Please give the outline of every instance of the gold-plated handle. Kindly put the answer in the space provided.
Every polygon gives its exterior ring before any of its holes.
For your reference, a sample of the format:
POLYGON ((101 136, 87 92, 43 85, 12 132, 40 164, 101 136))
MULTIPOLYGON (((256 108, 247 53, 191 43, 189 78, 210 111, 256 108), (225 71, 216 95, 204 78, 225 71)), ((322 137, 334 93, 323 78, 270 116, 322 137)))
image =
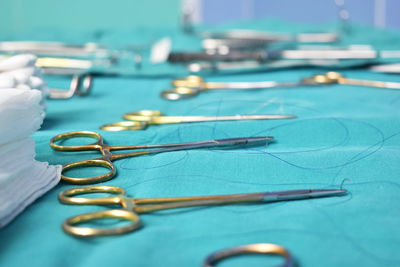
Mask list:
POLYGON ((177 87, 175 88, 162 91, 160 95, 164 98, 168 100, 177 100, 190 98, 196 96, 200 91, 200 90, 196 88, 184 87, 177 87))
POLYGON ((67 233, 71 235, 82 237, 88 237, 123 234, 134 231, 141 227, 141 221, 138 215, 132 212, 126 210, 118 209, 109 210, 84 214, 72 217, 65 220, 62 225, 62 229, 67 233), (119 227, 107 228, 97 229, 99 228, 84 227, 74 226, 76 225, 96 220, 109 219, 109 218, 130 221, 128 225, 119 227))
POLYGON ((63 133, 58 135, 54 137, 50 140, 50 145, 54 150, 63 151, 76 151, 95 150, 99 149, 99 145, 103 144, 103 140, 102 138, 98 133, 89 131, 77 131, 75 132, 63 133), (79 137, 84 137, 91 138, 96 140, 96 142, 89 144, 85 145, 71 146, 65 146, 56 144, 56 142, 60 141, 64 141, 68 139, 81 138, 79 137))
POLYGON ((113 178, 116 173, 116 169, 114 165, 109 161, 100 158, 98 159, 85 160, 71 163, 64 165, 62 169, 61 180, 64 182, 72 184, 93 184, 102 182, 107 181, 113 178), (83 167, 101 167, 106 168, 110 170, 108 173, 101 175, 90 177, 86 177, 80 178, 65 176, 64 173, 69 170, 78 168, 83 167))
POLYGON ((89 186, 85 187, 79 187, 65 190, 61 192, 58 196, 59 201, 64 204, 79 205, 102 205, 121 204, 121 197, 124 197, 126 194, 125 190, 119 187, 111 186, 89 186), (94 198, 74 197, 78 195, 88 194, 92 194, 94 193, 105 193, 116 194, 116 196, 98 198, 94 198))
POLYGON ((334 84, 339 83, 340 80, 344 78, 340 73, 334 72, 328 72, 324 74, 318 74, 311 77, 305 78, 302 79, 302 83, 309 85, 315 85, 334 84))
POLYGON ((204 79, 202 77, 194 75, 190 75, 190 76, 175 79, 171 81, 171 84, 176 87, 185 87, 204 88, 206 84, 204 79))
POLYGON ((230 248, 215 252, 207 257, 203 263, 203 267, 213 267, 218 262, 224 259, 240 255, 247 254, 268 254, 277 255, 283 257, 286 261, 279 267, 291 267, 294 265, 293 260, 289 252, 283 247, 275 244, 269 243, 260 243, 256 244, 252 244, 230 248))
POLYGON ((123 119, 129 120, 132 121, 147 122, 151 122, 153 119, 153 117, 157 117, 165 115, 160 111, 156 110, 139 110, 141 111, 127 113, 123 115, 123 119))
POLYGON ((341 74, 336 72, 328 72, 328 73, 316 75, 308 78, 303 79, 302 82, 309 85, 330 84, 341 84, 371 87, 390 89, 400 89, 400 83, 396 82, 389 82, 369 80, 364 80, 349 78, 347 78, 341 74))
POLYGON ((147 128, 148 124, 146 122, 138 121, 122 121, 120 122, 112 123, 100 126, 100 129, 106 131, 118 131, 137 130, 142 130, 146 128, 147 128))

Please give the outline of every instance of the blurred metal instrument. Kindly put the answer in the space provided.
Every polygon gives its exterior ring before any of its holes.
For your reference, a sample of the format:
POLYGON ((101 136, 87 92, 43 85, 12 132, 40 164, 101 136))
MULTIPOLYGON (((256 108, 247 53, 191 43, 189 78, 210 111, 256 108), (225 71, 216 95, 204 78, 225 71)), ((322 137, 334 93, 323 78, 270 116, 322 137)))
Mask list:
POLYGON ((195 62, 232 61, 244 61, 253 60, 261 62, 265 62, 279 60, 366 60, 389 59, 400 59, 400 50, 383 50, 365 49, 343 48, 337 48, 337 49, 330 47, 325 49, 318 47, 315 49, 310 48, 306 49, 282 50, 245 51, 235 51, 223 53, 189 52, 171 52, 168 57, 168 61, 171 63, 186 63, 195 62))
POLYGON ((164 98, 170 100, 179 100, 193 97, 205 91, 222 90, 253 90, 279 88, 290 88, 302 86, 312 86, 334 84, 343 84, 392 89, 400 89, 400 83, 354 79, 345 77, 339 73, 335 72, 328 72, 324 74, 320 74, 308 77, 292 82, 277 82, 273 81, 251 82, 206 82, 201 76, 189 76, 172 80, 172 84, 175 88, 162 91, 160 95, 164 98))
POLYGON ((88 43, 80 45, 69 44, 60 42, 42 42, 20 41, 14 41, 12 42, 0 42, 0 53, 6 55, 10 55, 18 53, 29 53, 34 54, 38 57, 36 65, 42 68, 44 74, 53 75, 72 76, 71 82, 68 90, 56 89, 51 89, 50 98, 57 98, 62 99, 69 98, 75 95, 83 96, 88 94, 91 90, 93 77, 99 75, 116 75, 128 73, 129 74, 141 64, 141 58, 132 48, 124 50, 113 50, 95 43, 88 43))
POLYGON ((81 59, 57 57, 38 57, 36 64, 37 66, 42 68, 44 74, 53 75, 72 76, 69 89, 68 90, 60 89, 50 89, 50 98, 57 99, 63 99, 70 98, 75 95, 82 96, 88 95, 90 93, 93 83, 93 76, 90 71, 92 68, 97 67, 107 68, 113 65, 112 60, 106 59, 91 60, 87 59, 81 59))
POLYGON ((63 43, 64 42, 52 42, 30 41, 8 41, 4 42, 0 42, 0 53, 27 53, 34 54, 38 56, 52 56, 75 57, 109 57, 116 53, 98 44, 94 43, 88 43, 79 45, 63 43))
POLYGON ((396 74, 400 74, 400 63, 395 63, 391 64, 384 64, 374 65, 369 67, 369 70, 376 72, 391 73, 396 74))
POLYGON ((339 39, 338 35, 334 33, 311 33, 289 34, 277 34, 259 31, 249 30, 233 30, 221 33, 202 32, 199 36, 203 37, 202 46, 207 52, 216 51, 247 50, 253 50, 259 48, 265 48, 268 44, 275 43, 332 43, 338 41, 339 39))
POLYGON ((277 114, 269 115, 264 114, 254 115, 244 115, 222 116, 166 116, 159 111, 155 110, 140 110, 140 111, 128 113, 122 116, 127 121, 123 121, 104 125, 99 128, 106 131, 144 130, 150 125, 171 124, 185 123, 202 122, 226 121, 249 120, 260 120, 283 119, 288 119, 295 118, 295 115, 281 115, 277 114))

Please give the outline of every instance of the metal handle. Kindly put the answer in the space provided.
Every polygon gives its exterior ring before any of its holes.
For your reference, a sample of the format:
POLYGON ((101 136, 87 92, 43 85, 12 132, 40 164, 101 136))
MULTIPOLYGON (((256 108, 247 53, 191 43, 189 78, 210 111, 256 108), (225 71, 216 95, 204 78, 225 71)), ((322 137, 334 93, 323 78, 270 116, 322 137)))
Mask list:
POLYGON ((84 160, 71 163, 64 165, 62 169, 61 178, 62 181, 71 184, 93 184, 107 181, 113 178, 116 173, 116 169, 112 162, 108 160, 101 158, 96 159, 84 160), (65 172, 72 169, 86 168, 87 167, 101 167, 110 170, 105 174, 96 176, 88 177, 72 177, 64 175, 65 172))
POLYGON ((160 96, 165 99, 174 101, 175 100, 185 99, 193 97, 197 95, 200 91, 199 89, 186 87, 176 87, 176 88, 165 90, 160 93, 160 96))
POLYGON ((119 122, 107 124, 100 126, 100 129, 106 131, 119 131, 138 130, 143 130, 147 128, 148 124, 147 122, 137 121, 122 121, 120 122, 119 122))
POLYGON ((151 122, 153 117, 157 117, 165 115, 163 113, 157 110, 139 110, 141 111, 134 112, 130 112, 123 115, 123 119, 134 121, 145 122, 151 122))
POLYGON ((123 234, 129 232, 135 231, 141 227, 141 221, 138 215, 132 212, 125 210, 117 209, 109 210, 84 214, 72 217, 65 220, 62 225, 62 229, 67 233, 71 235, 82 237, 88 237, 110 235, 123 234), (108 218, 130 221, 131 223, 125 226, 119 227, 97 229, 97 228, 74 226, 76 225, 92 221, 104 219, 110 219, 108 218))
POLYGON ((75 132, 62 133, 54 137, 50 140, 50 145, 54 150, 61 151, 77 151, 94 150, 98 150, 103 143, 103 139, 98 133, 90 131, 77 131, 75 132), (96 142, 89 144, 73 146, 59 145, 55 143, 60 141, 62 142, 69 139, 77 139, 82 137, 90 138, 96 140, 96 142))
POLYGON ((125 196, 126 194, 125 190, 119 187, 111 186, 89 186, 85 187, 79 187, 65 190, 61 192, 58 196, 59 201, 64 204, 79 205, 102 205, 121 204, 121 196, 125 196), (89 194, 93 194, 95 193, 105 193, 116 194, 116 196, 110 197, 94 198, 74 197, 78 195, 89 194))
POLYGON ((86 75, 82 76, 78 75, 74 75, 71 80, 70 87, 68 90, 60 89, 53 89, 55 88, 50 89, 50 93, 49 98, 54 99, 66 99, 70 98, 75 95, 81 96, 85 96, 89 94, 91 90, 93 83, 93 77, 90 75, 86 75))
POLYGON ((286 261, 278 267, 292 267, 294 264, 292 257, 288 250, 281 246, 275 244, 269 243, 259 243, 257 244, 252 244, 230 248, 218 251, 213 253, 206 258, 203 263, 203 267, 213 267, 218 262, 224 259, 240 255, 247 254, 264 254, 277 255, 283 257, 286 261))

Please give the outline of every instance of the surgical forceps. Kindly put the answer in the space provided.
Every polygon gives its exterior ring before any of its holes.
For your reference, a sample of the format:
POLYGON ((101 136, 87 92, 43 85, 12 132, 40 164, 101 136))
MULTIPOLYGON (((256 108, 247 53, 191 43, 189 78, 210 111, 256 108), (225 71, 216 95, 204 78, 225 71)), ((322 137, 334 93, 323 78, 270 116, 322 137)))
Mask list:
POLYGON ((256 82, 206 82, 201 76, 189 76, 182 78, 176 79, 171 82, 175 88, 162 91, 161 96, 166 99, 171 100, 179 100, 193 97, 205 91, 220 90, 251 90, 260 89, 283 88, 289 88, 301 86, 310 86, 334 84, 342 84, 364 86, 391 89, 400 89, 400 83, 353 79, 347 78, 336 72, 329 72, 304 78, 296 82, 276 82, 272 81, 256 82))
POLYGON ((304 199, 344 195, 348 191, 341 189, 306 189, 282 191, 270 192, 250 193, 226 195, 187 197, 147 198, 140 199, 128 198, 125 192, 122 188, 111 186, 91 186, 69 189, 64 191, 59 194, 59 201, 64 204, 81 205, 118 205, 122 208, 84 214, 66 219, 62 225, 63 230, 67 233, 72 235, 84 237, 121 234, 134 231, 141 227, 141 221, 138 214, 170 209, 201 206, 221 205, 245 203, 263 203, 304 199), (130 221, 128 225, 119 227, 96 229, 98 228, 80 227, 75 225, 91 221, 106 218, 112 218, 130 221), (102 198, 93 198, 75 197, 73 196, 93 193, 113 193, 117 196, 102 198))
POLYGON ((251 244, 224 249, 213 253, 206 258, 203 263, 203 267, 213 267, 217 263, 222 260, 232 257, 245 254, 261 254, 276 255, 284 258, 285 262, 278 267, 290 267, 294 266, 294 261, 289 251, 283 247, 276 244, 268 243, 259 243, 257 244, 251 244))
POLYGON ((142 130, 146 128, 150 125, 170 124, 185 123, 199 122, 222 121, 249 120, 259 120, 282 119, 289 119, 297 117, 293 115, 244 115, 222 116, 165 116, 162 112, 155 110, 140 110, 140 111, 128 113, 123 115, 123 118, 128 121, 123 121, 104 125, 99 128, 106 131, 140 130, 142 130))
POLYGON ((101 135, 95 132, 87 131, 78 131, 76 132, 72 132, 60 134, 54 137, 50 141, 50 145, 54 150, 63 151, 100 151, 102 156, 97 158, 70 163, 63 166, 62 170, 61 179, 65 182, 75 184, 91 184, 106 181, 112 179, 116 174, 116 169, 112 161, 124 158, 155 154, 166 152, 213 147, 232 146, 251 144, 256 144, 260 142, 264 143, 272 140, 274 138, 269 136, 251 137, 243 137, 201 141, 185 143, 169 144, 138 145, 132 146, 110 146, 105 144, 101 135), (93 166, 109 169, 109 172, 103 175, 81 178, 68 177, 63 174, 67 170, 93 166), (64 141, 68 139, 77 139, 82 137, 87 138, 91 138, 97 140, 96 142, 90 144, 73 146, 66 146, 55 144, 59 141, 64 141), (114 154, 110 152, 114 150, 141 150, 133 152, 114 154))

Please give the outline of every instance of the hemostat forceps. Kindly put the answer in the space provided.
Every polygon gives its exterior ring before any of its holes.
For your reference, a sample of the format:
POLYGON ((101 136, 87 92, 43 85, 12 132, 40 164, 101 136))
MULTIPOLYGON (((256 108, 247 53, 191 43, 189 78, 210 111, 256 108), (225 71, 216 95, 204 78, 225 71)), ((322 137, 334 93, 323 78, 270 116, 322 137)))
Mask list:
POLYGON ((130 157, 155 154, 166 152, 213 147, 236 146, 250 144, 265 143, 272 140, 274 138, 269 136, 232 138, 213 140, 209 140, 185 143, 167 144, 134 145, 132 146, 111 146, 104 144, 103 138, 98 133, 89 131, 79 131, 60 134, 54 137, 50 141, 50 145, 54 150, 65 151, 98 151, 103 155, 97 158, 70 163, 63 166, 62 170, 61 179, 65 182, 76 184, 91 184, 106 181, 112 179, 116 174, 116 168, 112 162, 115 160, 130 157), (63 174, 66 171, 72 169, 83 168, 86 167, 102 167, 110 170, 109 172, 103 175, 81 178, 68 177, 63 174), (57 145, 56 142, 63 141, 70 139, 77 139, 82 138, 94 138, 96 142, 90 144, 70 146, 57 145), (133 152, 114 154, 110 152, 114 150, 141 150, 133 152))
POLYGON ((264 114, 256 115, 244 115, 222 116, 167 116, 163 115, 160 111, 154 110, 140 110, 140 111, 128 113, 122 116, 128 121, 123 121, 104 125, 100 127, 100 129, 108 131, 138 130, 142 130, 146 128, 150 125, 169 124, 186 123, 199 122, 222 121, 251 120, 259 120, 282 119, 289 119, 297 117, 293 115, 268 115, 264 114))
POLYGON ((263 203, 324 197, 344 195, 347 191, 342 189, 306 189, 282 191, 271 192, 249 193, 229 195, 186 197, 148 198, 137 199, 126 197, 126 193, 122 188, 110 186, 90 186, 70 189, 64 191, 59 194, 59 201, 65 204, 80 205, 118 205, 122 208, 84 214, 69 218, 65 220, 62 226, 65 232, 72 235, 83 237, 121 234, 137 230, 141 227, 141 220, 138 214, 170 209, 201 206, 209 206, 248 203, 263 203), (119 227, 107 228, 100 228, 80 227, 75 225, 95 220, 105 219, 112 218, 130 221, 128 225, 119 227), (73 196, 90 193, 113 193, 117 196, 102 198, 93 198, 75 197, 73 196))
POLYGON ((216 90, 251 90, 260 89, 283 88, 289 88, 301 86, 310 86, 334 84, 343 84, 392 89, 400 89, 400 83, 353 79, 347 78, 336 72, 327 72, 329 73, 315 75, 310 77, 307 77, 295 82, 277 82, 273 81, 255 82, 206 82, 201 76, 188 76, 184 78, 176 79, 171 82, 175 87, 175 88, 162 91, 161 96, 166 99, 171 100, 178 100, 193 97, 202 92, 216 90))

